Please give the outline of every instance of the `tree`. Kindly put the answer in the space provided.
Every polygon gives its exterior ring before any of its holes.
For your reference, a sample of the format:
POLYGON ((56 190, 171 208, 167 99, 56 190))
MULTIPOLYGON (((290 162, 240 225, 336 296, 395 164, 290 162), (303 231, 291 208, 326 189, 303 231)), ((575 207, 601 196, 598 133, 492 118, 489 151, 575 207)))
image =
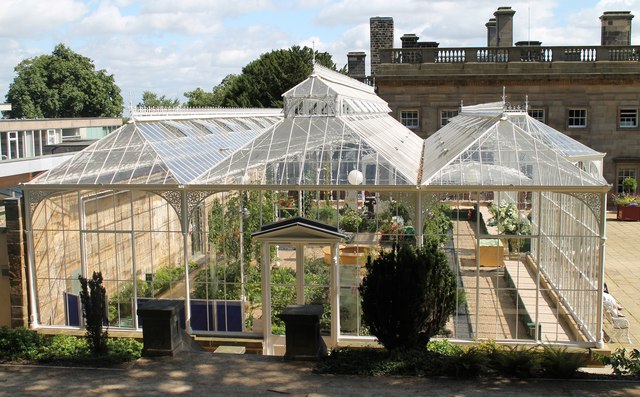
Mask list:
POLYGON ((167 108, 171 108, 180 106, 180 103, 178 99, 172 99, 168 98, 163 95, 159 97, 156 93, 149 91, 144 91, 142 97, 142 101, 136 106, 141 107, 148 107, 167 108))
POLYGON ((107 345, 108 331, 103 330, 103 322, 108 321, 107 316, 107 312, 106 291, 102 284, 103 278, 101 272, 94 272, 91 280, 79 276, 78 278, 81 284, 80 300, 81 298, 83 316, 85 320, 86 336, 89 346, 94 354, 101 354, 107 352, 107 345))
POLYGON ((445 254, 439 249, 437 240, 429 239, 423 247, 417 250, 407 244, 394 246, 393 250, 385 252, 381 251, 378 257, 373 260, 369 257, 366 264, 367 272, 360 287, 362 302, 363 320, 369 327, 372 334, 389 350, 400 348, 411 349, 425 349, 430 338, 439 333, 455 310, 456 296, 456 277, 449 265, 445 254))
MULTIPOLYGON (((184 95, 190 100, 185 104, 189 106, 247 107, 256 107, 265 108, 269 107, 278 108, 283 106, 282 94, 308 77, 312 70, 312 61, 315 51, 307 47, 294 46, 289 49, 275 50, 265 54, 243 67, 241 75, 228 75, 210 94, 199 88, 184 95)), ((337 69, 330 54, 315 52, 315 61, 331 69, 337 69)))
POLYGON ((219 85, 213 88, 212 92, 207 92, 198 87, 195 91, 185 92, 183 95, 189 99, 185 104, 186 107, 220 107, 224 106, 224 98, 228 95, 229 88, 233 86, 239 75, 229 74, 222 81, 219 85))
POLYGON ((120 89, 115 83, 113 75, 108 75, 105 70, 96 70, 92 60, 74 52, 63 44, 58 44, 51 55, 42 55, 22 61, 15 67, 16 77, 9 87, 5 100, 13 106, 8 115, 13 118, 50 118, 73 117, 115 117, 121 115, 123 110, 123 100, 120 94, 120 89))

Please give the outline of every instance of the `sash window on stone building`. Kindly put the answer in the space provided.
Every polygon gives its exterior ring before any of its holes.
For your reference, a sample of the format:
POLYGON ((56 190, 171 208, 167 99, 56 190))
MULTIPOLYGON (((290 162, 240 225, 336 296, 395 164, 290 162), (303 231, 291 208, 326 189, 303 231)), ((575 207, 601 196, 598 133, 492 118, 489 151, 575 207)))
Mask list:
POLYGON ((619 128, 638 128, 638 108, 624 108, 619 110, 619 128))
POLYGON ((400 111, 400 120, 402 124, 406 127, 411 129, 415 129, 419 128, 419 115, 418 111, 414 110, 410 110, 406 111, 400 111))
POLYGON ((568 128, 585 128, 587 125, 587 109, 568 109, 568 128))

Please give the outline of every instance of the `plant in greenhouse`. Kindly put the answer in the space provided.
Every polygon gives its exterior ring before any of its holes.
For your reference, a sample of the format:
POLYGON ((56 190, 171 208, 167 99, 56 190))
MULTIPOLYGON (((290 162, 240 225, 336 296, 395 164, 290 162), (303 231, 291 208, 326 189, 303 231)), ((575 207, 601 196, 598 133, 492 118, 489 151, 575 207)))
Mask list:
POLYGON ((259 230, 262 220, 275 219, 274 204, 277 195, 272 191, 253 191, 229 194, 223 199, 217 198, 213 201, 209 216, 209 242, 213 244, 219 253, 223 253, 229 258, 238 258, 240 254, 240 242, 243 242, 245 262, 249 262, 253 256, 260 262, 260 244, 252 241, 251 234, 259 230), (240 239, 240 218, 242 218, 242 225, 243 239, 240 239), (242 201, 242 217, 240 216, 240 205, 242 201))
POLYGON ((341 216, 340 221, 340 227, 343 231, 350 232, 356 232, 360 230, 363 224, 363 218, 356 210, 351 210, 341 216))
MULTIPOLYGON (((493 218, 489 223, 497 226, 499 233, 509 235, 531 235, 531 223, 518 209, 514 203, 508 203, 504 200, 498 205, 492 204, 488 209, 493 218)), ((517 249, 521 249, 524 244, 524 240, 520 239, 509 239, 509 244, 512 250, 517 249)))
POLYGON ((106 317, 107 313, 106 291, 102 284, 103 277, 101 272, 94 272, 92 278, 88 279, 80 276, 78 278, 81 284, 80 300, 81 298, 83 316, 85 321, 86 333, 86 338, 91 350, 95 354, 104 354, 107 350, 107 345, 108 331, 103 329, 103 323, 109 321, 106 317))
POLYGON ((430 208, 426 213, 424 219, 424 225, 423 232, 426 239, 433 239, 441 243, 446 242, 449 237, 449 233, 453 228, 453 224, 451 221, 451 207, 447 204, 441 203, 430 208))
POLYGON ((359 289, 362 297, 363 320, 369 327, 372 334, 389 350, 400 348, 413 349, 425 349, 430 338, 441 331, 449 317, 454 313, 456 304, 456 277, 449 265, 446 256, 435 241, 429 240, 422 248, 416 249, 408 245, 397 245, 389 252, 381 251, 376 259, 369 257, 366 264, 366 274, 359 289))

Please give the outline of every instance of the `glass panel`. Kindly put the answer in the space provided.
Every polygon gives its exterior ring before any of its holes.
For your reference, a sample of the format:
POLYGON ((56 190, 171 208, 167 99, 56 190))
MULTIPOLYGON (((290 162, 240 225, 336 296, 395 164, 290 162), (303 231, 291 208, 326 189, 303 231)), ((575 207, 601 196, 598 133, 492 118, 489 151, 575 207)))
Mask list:
POLYGON ((278 316, 286 306, 295 304, 297 303, 296 282, 296 250, 294 246, 284 245, 280 245, 277 250, 276 265, 271 270, 270 274, 272 322, 272 333, 275 335, 285 335, 285 324, 278 316))
POLYGON ((329 286, 331 259, 329 246, 322 246, 310 245, 305 247, 304 268, 304 304, 323 305, 323 313, 320 322, 320 330, 322 334, 329 335, 331 330, 331 313, 330 290, 329 286))

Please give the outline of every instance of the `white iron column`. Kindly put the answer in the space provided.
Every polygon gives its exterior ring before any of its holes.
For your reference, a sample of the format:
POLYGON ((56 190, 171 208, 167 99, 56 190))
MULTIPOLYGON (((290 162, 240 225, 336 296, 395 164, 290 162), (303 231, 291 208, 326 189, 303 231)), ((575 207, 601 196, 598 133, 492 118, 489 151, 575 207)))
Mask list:
POLYGON ((339 298, 340 288, 338 255, 339 249, 339 243, 338 242, 331 244, 331 265, 330 274, 331 318, 331 339, 332 347, 336 347, 338 343, 338 336, 340 328, 340 315, 339 298))
POLYGON ((189 225, 189 216, 187 194, 186 190, 182 190, 181 195, 182 204, 181 207, 182 217, 181 221, 183 241, 183 262, 185 278, 185 324, 187 333, 192 333, 191 324, 190 292, 189 273, 188 251, 189 225))
POLYGON ((34 253, 33 232, 31 215, 30 190, 24 190, 24 203, 25 207, 24 212, 26 215, 25 223, 27 230, 26 229, 27 237, 27 245, 28 257, 27 257, 29 272, 28 278, 29 292, 29 298, 30 300, 29 305, 31 312, 31 321, 30 328, 37 328, 39 324, 38 313, 38 307, 36 302, 35 281, 36 274, 35 272, 34 253))
POLYGON ((603 296, 605 272, 605 256, 606 234, 606 192, 601 194, 600 199, 600 207, 601 211, 600 216, 600 245, 599 249, 600 253, 599 264, 599 278, 597 295, 598 295, 597 303, 598 303, 596 314, 596 337, 597 347, 600 348, 604 347, 603 334, 603 296))
POLYGON ((263 355, 273 355, 273 350, 271 332, 272 332, 271 317, 271 303, 270 278, 270 270, 271 266, 270 259, 270 244, 267 242, 261 242, 261 248, 262 264, 261 268, 262 300, 263 341, 263 355))

